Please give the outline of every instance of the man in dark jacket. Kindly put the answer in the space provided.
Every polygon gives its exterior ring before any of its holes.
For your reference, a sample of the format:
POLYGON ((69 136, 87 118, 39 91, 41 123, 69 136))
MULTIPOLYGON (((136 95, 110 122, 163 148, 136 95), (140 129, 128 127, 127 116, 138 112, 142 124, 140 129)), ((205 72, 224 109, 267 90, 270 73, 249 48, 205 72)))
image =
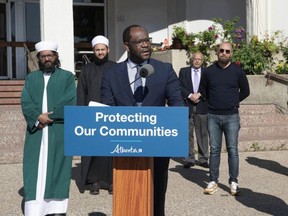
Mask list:
POLYGON ((250 93, 249 84, 245 72, 237 65, 231 62, 233 52, 231 43, 227 42, 223 42, 219 46, 217 53, 218 61, 207 68, 205 70, 200 88, 201 96, 208 100, 208 128, 210 143, 210 182, 203 192, 206 194, 214 194, 218 188, 217 181, 218 183, 221 150, 222 146, 222 135, 225 134, 226 147, 228 154, 229 176, 230 194, 234 196, 238 194, 239 157, 238 152, 238 136, 240 128, 239 106, 241 101, 248 97, 250 93))
MULTIPOLYGON (((94 37, 91 43, 95 57, 95 61, 83 66, 81 72, 78 82, 77 87, 77 105, 83 106, 87 106, 90 101, 100 102, 100 91, 103 71, 108 68, 115 63, 108 60, 109 46, 109 41, 105 36, 99 35, 94 37)), ((99 194, 100 185, 103 188, 108 188, 109 195, 113 193, 112 182, 112 157, 92 157, 82 156, 81 159, 81 181, 79 186, 80 192, 84 192, 85 188, 90 187, 90 192, 93 196, 99 194)))
POLYGON ((208 111, 207 101, 197 100, 194 102, 191 100, 197 95, 199 88, 200 81, 203 73, 204 68, 202 67, 204 60, 204 55, 200 52, 194 52, 191 58, 191 66, 187 67, 181 68, 179 74, 179 78, 181 82, 181 92, 186 104, 189 108, 189 153, 188 157, 184 161, 184 168, 189 168, 195 165, 194 146, 194 129, 196 135, 198 150, 198 161, 200 166, 207 168, 209 167, 208 160, 209 155, 208 146, 208 139, 207 116, 207 109, 208 111))
MULTIPOLYGON (((118 63, 104 72, 101 88, 101 99, 103 103, 112 106, 165 106, 166 104, 169 106, 185 106, 181 96, 179 80, 171 64, 162 62, 155 59, 150 58, 151 54, 151 43, 148 32, 144 27, 137 25, 133 25, 126 28, 123 33, 123 42, 128 53, 128 57, 126 61, 118 63), (150 64, 155 70, 153 74, 147 78, 135 78, 139 71, 137 66, 146 64, 150 64), (136 88, 136 84, 135 79, 139 80, 143 83, 136 88), (140 89, 142 93, 142 97, 137 97, 140 89)), ((154 170, 153 174, 154 194, 154 216, 165 216, 165 198, 167 187, 169 162, 170 158, 166 157, 154 157, 154 170)), ((128 156, 127 160, 131 163, 134 161, 133 156, 130 160, 128 156)))

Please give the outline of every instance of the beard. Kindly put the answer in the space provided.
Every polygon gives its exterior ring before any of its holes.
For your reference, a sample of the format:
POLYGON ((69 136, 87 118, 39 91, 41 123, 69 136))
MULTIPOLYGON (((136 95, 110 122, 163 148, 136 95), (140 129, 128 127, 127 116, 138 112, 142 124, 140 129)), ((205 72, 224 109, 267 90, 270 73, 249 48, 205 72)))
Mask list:
POLYGON ((48 60, 47 61, 43 62, 45 63, 39 62, 39 66, 40 70, 44 72, 45 73, 53 73, 55 70, 57 66, 57 62, 56 61, 52 61, 48 60))
POLYGON ((108 53, 103 59, 99 59, 96 55, 94 58, 95 60, 94 61, 96 65, 101 65, 107 62, 108 62, 108 53))
POLYGON ((218 62, 223 65, 227 65, 231 60, 231 58, 223 56, 221 56, 218 58, 218 62))

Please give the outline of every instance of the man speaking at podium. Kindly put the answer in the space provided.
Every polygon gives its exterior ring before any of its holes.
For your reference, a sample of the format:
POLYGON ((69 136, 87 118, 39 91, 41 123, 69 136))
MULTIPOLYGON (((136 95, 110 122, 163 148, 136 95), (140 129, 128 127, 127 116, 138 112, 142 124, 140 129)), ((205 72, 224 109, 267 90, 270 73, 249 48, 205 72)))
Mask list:
MULTIPOLYGON (((131 25, 124 30, 123 35, 123 42, 128 53, 128 57, 126 61, 119 63, 104 71, 101 87, 101 102, 111 106, 165 106, 166 104, 169 106, 184 106, 184 102, 182 98, 179 80, 171 64, 162 62, 155 59, 150 58, 151 54, 151 42, 147 31, 144 27, 137 25, 131 25)), ((154 216, 165 216, 165 195, 167 187, 169 162, 170 158, 166 157, 154 157, 154 216)))

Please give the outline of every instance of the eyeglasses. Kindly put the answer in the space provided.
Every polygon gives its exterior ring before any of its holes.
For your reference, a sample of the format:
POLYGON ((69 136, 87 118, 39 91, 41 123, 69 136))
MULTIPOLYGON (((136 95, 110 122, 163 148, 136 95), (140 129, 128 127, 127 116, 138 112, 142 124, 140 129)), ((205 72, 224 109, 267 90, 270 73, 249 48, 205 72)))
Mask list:
POLYGON ((138 46, 142 46, 145 44, 143 43, 150 44, 151 42, 151 38, 148 38, 141 40, 133 42, 133 41, 128 42, 132 44, 135 46, 140 47, 138 46))
POLYGON ((221 49, 219 51, 220 53, 224 53, 225 51, 226 54, 230 54, 231 52, 231 50, 221 49))
POLYGON ((49 58, 47 59, 51 59, 56 55, 54 54, 50 54, 46 55, 40 55, 39 58, 43 60, 44 59, 49 58))

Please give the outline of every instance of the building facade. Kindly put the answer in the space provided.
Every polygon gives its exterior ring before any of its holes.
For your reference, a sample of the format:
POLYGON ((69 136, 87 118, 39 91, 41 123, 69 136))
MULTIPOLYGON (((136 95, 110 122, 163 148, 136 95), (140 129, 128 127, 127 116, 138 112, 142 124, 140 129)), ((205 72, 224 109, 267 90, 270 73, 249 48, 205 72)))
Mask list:
POLYGON ((92 57, 90 41, 96 34, 102 34, 108 37, 110 41, 110 60, 121 61, 126 58, 125 50, 122 41, 122 31, 131 24, 140 24, 147 28, 154 43, 160 43, 167 39, 170 43, 174 25, 184 26, 188 32, 200 31, 208 26, 213 18, 221 18, 225 20, 231 20, 236 16, 241 17, 238 24, 246 29, 251 34, 260 36, 280 29, 288 37, 288 28, 283 22, 288 15, 284 10, 288 4, 285 0, 242 0, 238 1, 220 0, 216 1, 210 0, 156 0, 136 1, 122 0, 43 0, 0 0, 0 79, 24 79, 28 72, 27 57, 28 50, 23 46, 24 42, 30 51, 34 51, 34 44, 41 40, 52 40, 59 43, 59 51, 62 67, 75 73, 80 67, 83 62, 82 55, 92 57))

